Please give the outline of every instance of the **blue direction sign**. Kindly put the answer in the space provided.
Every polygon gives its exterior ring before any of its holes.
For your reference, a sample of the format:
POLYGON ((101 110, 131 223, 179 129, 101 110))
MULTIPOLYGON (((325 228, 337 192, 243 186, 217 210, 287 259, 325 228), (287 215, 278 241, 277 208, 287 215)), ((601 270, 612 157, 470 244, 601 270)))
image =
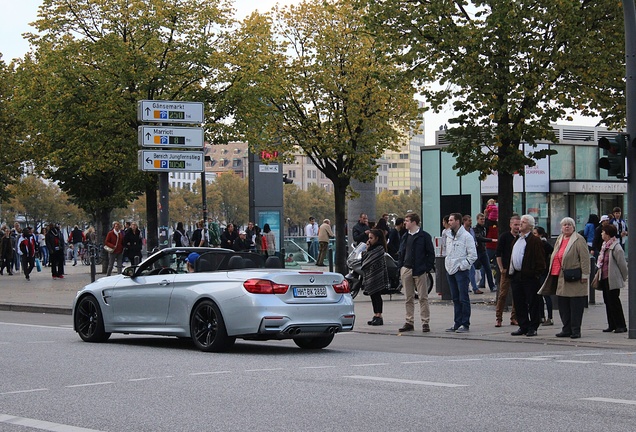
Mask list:
POLYGON ((163 101, 153 100, 142 100, 138 102, 138 120, 142 122, 167 123, 176 123, 199 124, 203 123, 204 115, 203 103, 198 102, 163 101))
POLYGON ((155 151, 140 150, 138 153, 138 168, 143 171, 164 172, 202 172, 204 167, 204 156, 203 151, 173 151, 153 150, 155 151))
POLYGON ((204 142, 204 133, 203 128, 189 127, 172 127, 150 126, 138 126, 138 142, 140 146, 147 147, 174 148, 203 148, 204 142))

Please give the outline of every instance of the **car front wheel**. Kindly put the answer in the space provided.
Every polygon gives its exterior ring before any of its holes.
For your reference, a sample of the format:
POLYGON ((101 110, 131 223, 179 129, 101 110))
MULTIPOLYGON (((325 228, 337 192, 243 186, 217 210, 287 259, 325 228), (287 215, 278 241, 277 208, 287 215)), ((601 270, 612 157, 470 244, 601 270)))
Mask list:
POLYGON ((299 347, 303 349, 311 349, 315 350, 324 348, 330 345, 334 338, 334 334, 327 336, 314 337, 306 338, 294 338, 294 343, 299 347))
POLYGON ((196 305, 191 316, 190 328, 192 340, 197 348, 206 352, 223 352, 230 348, 234 343, 236 338, 228 336, 222 316, 216 304, 209 300, 205 300, 196 305))
POLYGON ((81 339, 87 342, 100 342, 107 341, 111 334, 106 332, 105 333, 103 319, 99 305, 96 299, 89 295, 82 298, 76 307, 75 314, 75 328, 81 339))

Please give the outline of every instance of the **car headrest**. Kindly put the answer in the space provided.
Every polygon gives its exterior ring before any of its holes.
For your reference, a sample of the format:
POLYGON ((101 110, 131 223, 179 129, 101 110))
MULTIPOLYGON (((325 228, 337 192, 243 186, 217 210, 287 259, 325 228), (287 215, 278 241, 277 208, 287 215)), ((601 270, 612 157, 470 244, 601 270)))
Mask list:
POLYGON ((281 268, 281 262, 279 257, 275 256, 272 256, 268 257, 265 263, 265 268, 281 268))
POLYGON ((228 264, 228 269, 241 269, 245 268, 245 264, 242 257, 238 256, 232 256, 229 261, 228 264))
POLYGON ((210 272, 215 270, 215 269, 212 262, 208 261, 205 257, 201 257, 195 261, 195 272, 210 272))

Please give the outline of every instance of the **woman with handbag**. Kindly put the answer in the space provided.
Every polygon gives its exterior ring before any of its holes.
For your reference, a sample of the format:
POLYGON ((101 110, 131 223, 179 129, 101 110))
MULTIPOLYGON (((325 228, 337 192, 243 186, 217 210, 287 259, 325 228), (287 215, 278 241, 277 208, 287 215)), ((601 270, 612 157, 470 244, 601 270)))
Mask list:
POLYGON ((104 244, 104 248, 108 253, 109 258, 108 263, 107 276, 111 275, 116 260, 117 264, 118 274, 121 274, 123 265, 124 236, 121 230, 121 224, 118 222, 114 222, 112 230, 108 232, 104 244))
POLYGON ((581 337, 581 326, 584 309, 587 301, 588 291, 588 281, 590 270, 589 250, 585 238, 576 232, 574 219, 566 217, 561 220, 561 235, 556 239, 547 278, 538 293, 540 295, 557 295, 559 313, 563 324, 561 332, 555 335, 559 337, 568 337, 576 339, 581 337))
POLYGON ((362 252, 361 268, 364 276, 362 281, 364 293, 370 295, 374 314, 372 320, 368 321, 368 325, 375 326, 383 325, 383 319, 382 315, 383 309, 382 292, 389 284, 388 272, 385 259, 385 253, 387 249, 384 233, 382 230, 373 228, 369 231, 366 251, 362 252))
POLYGON ((620 290, 624 285, 627 278, 627 265, 623 249, 616 237, 617 233, 617 228, 612 224, 607 224, 601 228, 601 235, 603 240, 603 244, 599 253, 597 264, 598 269, 593 284, 594 288, 602 291, 607 314, 608 326, 603 332, 623 333, 627 331, 625 319, 620 298, 620 290))

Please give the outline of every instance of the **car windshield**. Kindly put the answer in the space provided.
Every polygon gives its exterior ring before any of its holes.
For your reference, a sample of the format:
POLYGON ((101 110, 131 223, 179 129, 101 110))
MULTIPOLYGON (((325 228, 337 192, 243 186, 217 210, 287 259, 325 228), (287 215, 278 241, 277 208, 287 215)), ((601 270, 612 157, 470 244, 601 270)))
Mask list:
POLYGON ((187 267, 185 260, 191 251, 186 251, 172 250, 174 251, 156 254, 150 257, 140 265, 137 275, 143 276, 159 274, 162 269, 171 269, 177 273, 187 273, 187 267))

